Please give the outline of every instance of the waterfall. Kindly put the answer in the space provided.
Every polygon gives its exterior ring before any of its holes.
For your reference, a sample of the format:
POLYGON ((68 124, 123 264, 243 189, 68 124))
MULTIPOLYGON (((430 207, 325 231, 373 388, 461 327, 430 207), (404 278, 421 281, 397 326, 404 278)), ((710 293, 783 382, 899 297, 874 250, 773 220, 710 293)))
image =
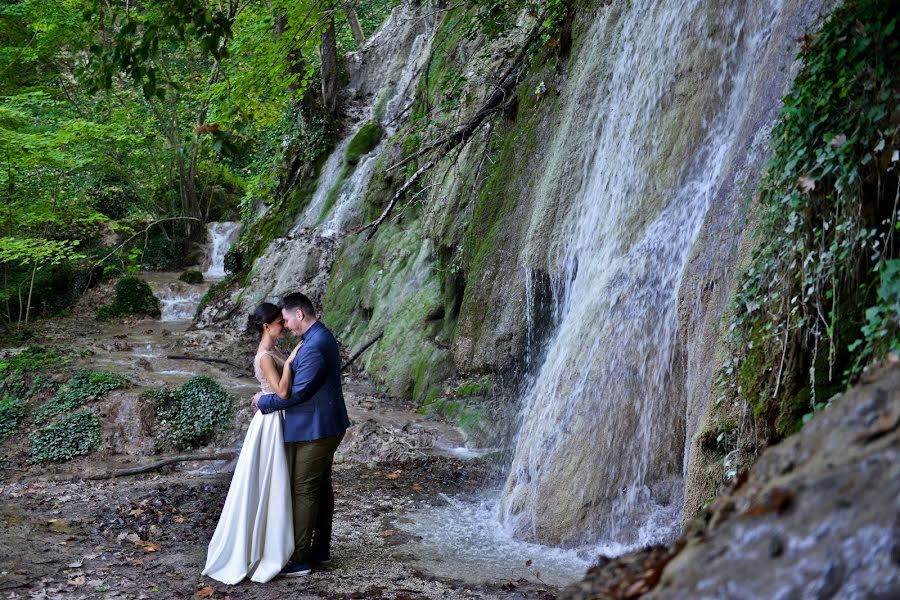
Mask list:
POLYGON ((685 266, 709 207, 721 189, 732 184, 734 157, 747 152, 739 132, 752 117, 753 76, 782 8, 781 1, 708 3, 700 0, 673 1, 637 0, 608 9, 585 35, 594 66, 573 74, 573 86, 590 87, 590 107, 571 103, 569 119, 588 132, 581 141, 560 133, 553 149, 567 179, 578 181, 544 271, 552 274, 555 307, 534 318, 552 321, 554 332, 524 394, 513 459, 500 502, 501 517, 518 536, 563 545, 598 543, 620 548, 671 540, 678 532, 682 500, 685 441, 685 400, 677 370, 678 292, 685 266), (579 161, 575 146, 591 148, 579 161))
POLYGON ((323 166, 316 189, 310 202, 291 230, 290 235, 296 235, 304 228, 315 229, 323 236, 332 237, 341 235, 357 209, 373 174, 375 166, 386 146, 385 141, 396 132, 402 121, 399 117, 407 110, 415 91, 414 80, 429 52, 433 19, 421 16, 423 8, 411 2, 403 2, 394 8, 382 27, 369 41, 363 51, 351 55, 349 59, 355 68, 350 90, 365 100, 355 110, 361 118, 340 141, 323 166), (383 140, 354 166, 345 165, 344 157, 348 145, 368 119, 377 120, 384 130, 383 140), (337 199, 329 210, 323 214, 327 199, 335 194, 337 199))
POLYGON ((212 222, 207 225, 209 243, 207 253, 207 267, 203 274, 205 279, 221 279, 225 277, 224 260, 225 255, 237 238, 240 232, 241 226, 240 222, 212 222))
POLYGON ((376 166, 387 145, 386 141, 397 131, 415 93, 417 75, 429 54, 435 20, 434 11, 426 4, 405 1, 395 6, 379 31, 370 38, 364 49, 347 56, 350 79, 345 110, 356 118, 323 164, 311 199, 285 238, 276 239, 254 263, 251 280, 236 300, 242 307, 234 316, 238 323, 261 301, 274 299, 301 288, 315 299, 327 285, 328 272, 336 244, 349 228, 359 224, 359 208, 376 166), (347 146, 368 120, 377 120, 384 130, 381 142, 361 158, 355 166, 345 162, 347 146))

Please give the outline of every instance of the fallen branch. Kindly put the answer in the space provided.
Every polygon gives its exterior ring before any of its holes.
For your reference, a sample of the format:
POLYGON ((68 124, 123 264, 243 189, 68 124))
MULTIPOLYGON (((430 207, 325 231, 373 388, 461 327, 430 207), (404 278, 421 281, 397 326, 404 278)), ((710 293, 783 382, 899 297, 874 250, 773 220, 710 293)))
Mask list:
POLYGON ((424 166, 416 171, 401 187, 378 218, 374 221, 351 232, 356 234, 369 230, 368 239, 372 238, 381 224, 387 219, 401 197, 427 172, 431 169, 445 156, 455 148, 466 143, 474 136, 489 117, 505 108, 508 98, 519 84, 521 70, 525 65, 531 48, 539 38, 543 18, 539 18, 529 34, 512 64, 500 78, 500 82, 475 115, 455 131, 442 137, 386 169, 386 173, 397 169, 426 154, 436 152, 435 156, 424 166))
POLYGON ((210 454, 208 453, 170 456, 162 460, 147 465, 114 471, 110 471, 85 477, 85 479, 92 480, 99 480, 139 474, 157 470, 165 466, 179 462, 207 460, 231 460, 235 455, 235 451, 210 454))
POLYGON ((341 367, 341 371, 345 370, 366 350, 370 347, 376 342, 384 335, 384 330, 376 336, 353 354, 341 367))
POLYGON ((163 222, 183 220, 191 220, 200 222, 199 218, 187 216, 180 217, 175 217, 165 218, 154 221, 148 225, 143 230, 136 233, 125 240, 105 256, 95 263, 95 267, 102 264, 110 257, 117 252, 133 239, 148 232, 153 227, 163 222))
POLYGON ((439 155, 434 158, 427 164, 416 171, 403 185, 392 198, 383 212, 376 220, 361 228, 355 230, 351 233, 357 234, 367 230, 371 230, 367 237, 367 240, 372 238, 375 234, 379 226, 385 221, 392 211, 395 205, 416 182, 423 175, 433 167, 444 155, 439 155))
POLYGON ((239 370, 243 371, 248 369, 227 360, 221 359, 203 357, 199 357, 188 355, 168 355, 164 358, 172 360, 191 360, 205 362, 226 364, 239 370))

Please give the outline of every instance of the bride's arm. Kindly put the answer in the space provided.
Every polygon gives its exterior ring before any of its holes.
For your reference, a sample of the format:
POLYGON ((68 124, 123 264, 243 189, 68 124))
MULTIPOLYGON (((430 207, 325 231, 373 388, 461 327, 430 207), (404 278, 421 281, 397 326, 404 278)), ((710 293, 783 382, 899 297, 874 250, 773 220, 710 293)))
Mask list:
POLYGON ((260 358, 260 366, 266 378, 268 384, 272 392, 283 398, 287 397, 290 393, 292 381, 292 373, 290 363, 286 362, 283 369, 280 372, 274 360, 271 355, 265 354, 260 358))

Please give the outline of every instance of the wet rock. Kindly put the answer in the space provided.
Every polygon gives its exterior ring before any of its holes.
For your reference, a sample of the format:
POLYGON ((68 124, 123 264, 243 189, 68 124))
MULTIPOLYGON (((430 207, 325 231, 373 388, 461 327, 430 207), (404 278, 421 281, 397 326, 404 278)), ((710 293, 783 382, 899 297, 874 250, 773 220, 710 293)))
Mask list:
POLYGON ((627 571, 635 560, 649 562, 648 551, 615 559, 601 569, 592 570, 583 583, 568 589, 563 598, 628 597, 627 592, 646 594, 648 598, 886 598, 900 595, 900 571, 897 567, 900 509, 900 366, 892 365, 878 373, 871 382, 851 390, 816 416, 801 432, 762 453, 745 477, 739 477, 729 493, 713 502, 705 526, 700 532, 681 538, 681 547, 667 560, 658 581, 642 592, 644 583, 651 581, 642 575, 623 580, 617 573, 627 571))

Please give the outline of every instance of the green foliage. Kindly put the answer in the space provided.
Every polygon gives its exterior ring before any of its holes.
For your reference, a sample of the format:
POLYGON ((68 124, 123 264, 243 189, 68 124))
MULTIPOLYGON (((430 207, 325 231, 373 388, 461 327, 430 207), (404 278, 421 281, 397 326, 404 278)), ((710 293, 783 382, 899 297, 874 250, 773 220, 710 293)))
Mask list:
POLYGON ((35 418, 35 424, 42 424, 55 415, 69 412, 83 405, 88 402, 104 396, 111 391, 125 386, 129 383, 124 377, 110 373, 99 371, 81 370, 59 389, 55 395, 41 407, 35 418))
POLYGON ((893 237, 896 231, 897 155, 900 136, 897 119, 891 117, 900 99, 900 38, 895 34, 899 2, 873 0, 850 0, 835 11, 801 54, 805 64, 785 102, 772 136, 774 153, 761 186, 757 236, 759 241, 732 305, 726 349, 729 355, 720 372, 719 384, 732 396, 745 399, 753 408, 764 437, 780 438, 799 428, 803 414, 825 405, 868 361, 895 347, 896 300, 893 237), (882 284, 875 299, 871 275, 881 272, 882 284), (859 341, 864 313, 868 322, 859 341))
POLYGON ((140 250, 140 264, 144 269, 152 271, 159 271, 173 269, 180 265, 184 259, 180 244, 162 232, 157 232, 148 236, 140 250))
POLYGON ((4 378, 12 374, 19 374, 36 371, 49 370, 62 364, 67 359, 59 349, 37 345, 27 347, 21 352, 9 358, 0 360, 0 378, 4 378))
POLYGON ((345 155, 345 163, 352 165, 356 165, 364 154, 365 155, 375 148, 383 137, 384 131, 380 124, 375 121, 368 121, 363 125, 350 142, 347 147, 345 155))
POLYGON ((19 399, 7 396, 0 400, 0 440, 10 437, 17 431, 19 422, 25 414, 24 405, 19 399))
POLYGON ((229 425, 232 415, 232 400, 220 385, 208 377, 198 376, 189 380, 176 390, 165 389, 149 393, 148 397, 153 403, 162 427, 162 436, 166 442, 180 449, 195 448, 208 443, 216 433, 229 425))
POLYGON ((151 288, 145 281, 137 277, 123 277, 117 282, 115 296, 112 304, 100 308, 96 316, 98 320, 106 320, 110 318, 132 315, 144 315, 152 317, 159 317, 161 313, 159 300, 154 296, 151 288))
POLYGON ((185 271, 179 276, 179 280, 186 283, 191 284, 199 284, 203 283, 204 279, 202 273, 198 271, 185 271))
POLYGON ((900 259, 893 259, 884 262, 877 294, 877 303, 865 311, 866 323, 862 328, 863 337, 850 345, 850 352, 859 349, 852 371, 859 374, 865 365, 875 357, 884 355, 889 352, 900 353, 900 259))
POLYGON ((88 411, 82 411, 67 416, 45 428, 35 431, 30 434, 32 445, 31 451, 33 460, 38 463, 66 461, 78 456, 87 454, 100 445, 101 439, 100 421, 95 413, 88 411))
POLYGON ((213 9, 200 0, 159 0, 149 5, 146 11, 139 5, 119 11, 107 3, 94 0, 84 13, 85 21, 91 29, 100 32, 114 32, 111 36, 98 36, 96 42, 90 46, 89 61, 82 75, 97 89, 111 89, 114 80, 120 73, 132 79, 142 90, 146 98, 164 99, 166 90, 157 84, 167 67, 163 51, 171 42, 185 41, 189 36, 197 41, 203 50, 218 61, 226 56, 225 42, 231 35, 231 19, 228 15, 213 9))

